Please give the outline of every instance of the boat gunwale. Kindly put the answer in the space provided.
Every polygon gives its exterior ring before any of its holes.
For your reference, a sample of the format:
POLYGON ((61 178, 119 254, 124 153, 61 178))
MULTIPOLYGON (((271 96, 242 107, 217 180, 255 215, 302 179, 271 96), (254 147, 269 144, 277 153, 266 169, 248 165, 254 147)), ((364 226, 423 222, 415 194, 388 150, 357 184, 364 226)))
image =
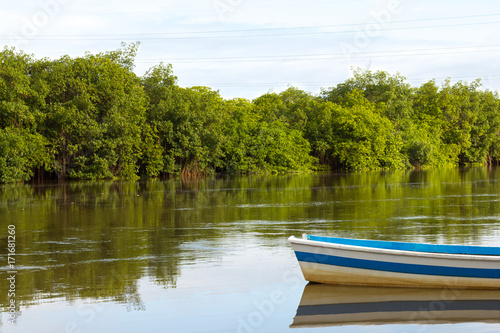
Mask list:
POLYGON ((500 256, 500 247, 487 247, 481 246, 461 245, 439 244, 417 243, 407 242, 361 239, 320 236, 304 234, 301 236, 305 239, 314 240, 323 242, 357 246, 394 250, 409 251, 435 253, 458 254, 475 255, 500 256))
POLYGON ((403 250, 388 249, 365 246, 359 246, 342 244, 299 238, 294 237, 296 236, 290 236, 288 240, 293 244, 307 245, 309 246, 326 248, 339 249, 351 251, 370 253, 377 254, 382 254, 398 256, 421 257, 441 259, 470 260, 493 261, 500 261, 500 255, 487 255, 465 254, 455 254, 435 252, 427 252, 403 250))

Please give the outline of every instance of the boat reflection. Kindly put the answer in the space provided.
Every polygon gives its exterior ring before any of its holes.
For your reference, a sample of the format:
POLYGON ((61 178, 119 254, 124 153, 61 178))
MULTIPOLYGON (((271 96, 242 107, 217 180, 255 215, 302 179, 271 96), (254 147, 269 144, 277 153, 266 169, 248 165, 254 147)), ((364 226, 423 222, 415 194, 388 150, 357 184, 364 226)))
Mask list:
POLYGON ((474 322, 500 323, 500 290, 434 289, 361 287, 363 286, 341 286, 309 283, 305 288, 293 322, 290 327, 308 327, 358 325, 415 324, 444 324, 474 322))

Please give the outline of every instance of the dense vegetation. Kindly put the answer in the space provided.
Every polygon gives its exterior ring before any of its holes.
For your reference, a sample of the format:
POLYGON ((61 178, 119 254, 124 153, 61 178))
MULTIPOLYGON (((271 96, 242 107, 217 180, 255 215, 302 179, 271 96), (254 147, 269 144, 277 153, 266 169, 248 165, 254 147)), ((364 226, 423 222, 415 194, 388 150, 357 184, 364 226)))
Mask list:
POLYGON ((115 51, 75 58, 64 56, 57 60, 39 59, 6 47, 0 54, 0 182, 24 181, 47 178, 70 179, 128 179, 179 174, 244 173, 275 173, 324 169, 396 169, 497 163, 500 155, 500 99, 497 92, 481 91, 479 80, 469 83, 459 82, 452 85, 448 80, 440 87, 433 80, 415 88, 405 82, 405 77, 380 71, 356 70, 352 78, 334 87, 323 89, 319 97, 292 87, 280 93, 268 93, 252 101, 241 99, 225 100, 215 91, 207 87, 180 88, 170 65, 158 64, 140 78, 133 71, 138 44, 132 44, 115 51))

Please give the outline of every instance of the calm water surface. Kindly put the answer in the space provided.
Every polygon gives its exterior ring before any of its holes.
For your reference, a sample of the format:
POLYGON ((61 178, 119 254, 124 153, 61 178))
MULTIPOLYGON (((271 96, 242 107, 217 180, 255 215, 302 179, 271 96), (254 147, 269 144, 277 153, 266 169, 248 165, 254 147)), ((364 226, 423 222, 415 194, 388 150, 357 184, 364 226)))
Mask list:
MULTIPOLYGON (((129 183, 75 183, 40 185, 6 185, 0 187, 0 282, 0 332, 304 332, 308 331, 365 332, 453 332, 469 330, 476 332, 500 332, 500 317, 488 318, 487 323, 475 322, 439 321, 436 311, 453 300, 436 293, 431 308, 411 316, 422 318, 417 323, 401 320, 370 322, 345 322, 335 327, 310 328, 293 324, 301 299, 312 298, 287 239, 291 235, 299 236, 303 233, 386 240, 494 246, 500 246, 500 169, 474 168, 424 171, 377 172, 181 180, 129 183), (10 224, 15 226, 15 297, 9 297, 8 234, 10 224), (14 299, 18 313, 15 326, 9 324, 9 302, 14 299)), ((336 289, 320 292, 336 301, 339 293, 363 298, 367 291, 336 289)))

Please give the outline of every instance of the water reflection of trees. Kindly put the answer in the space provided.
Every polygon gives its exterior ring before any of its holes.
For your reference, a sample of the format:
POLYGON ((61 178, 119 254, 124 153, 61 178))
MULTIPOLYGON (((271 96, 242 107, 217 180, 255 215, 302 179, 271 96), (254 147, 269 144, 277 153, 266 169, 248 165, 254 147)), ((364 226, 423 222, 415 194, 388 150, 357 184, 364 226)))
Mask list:
MULTIPOLYGON (((6 230, 8 224, 16 223, 18 263, 17 300, 24 304, 36 303, 42 299, 61 297, 70 300, 87 298, 127 303, 130 309, 141 309, 143 305, 138 290, 139 281, 144 278, 167 288, 175 287, 184 260, 195 260, 198 252, 194 250, 189 254, 183 244, 206 240, 215 248, 225 240, 247 233, 268 240, 270 244, 284 244, 287 236, 304 232, 377 239, 440 241, 460 243, 479 241, 490 231, 497 221, 487 219, 499 215, 498 195, 495 185, 499 177, 499 169, 473 168, 424 171, 371 172, 274 176, 156 181, 145 182, 103 183, 84 182, 38 185, 7 185, 0 187, 0 230, 6 230), (484 218, 476 223, 478 217, 484 218)), ((218 257, 218 251, 202 249, 204 257, 218 257)), ((0 279, 0 290, 8 290, 6 279, 0 279)), ((0 305, 7 305, 7 295, 1 292, 0 305)), ((2 231, 1 244, 6 241, 2 231)))
MULTIPOLYGON (((138 281, 145 276, 165 287, 175 287, 178 273, 179 243, 173 235, 176 231, 166 227, 161 209, 155 210, 148 199, 140 196, 142 184, 133 183, 68 183, 42 186, 11 185, 0 187, 0 220, 5 231, 8 224, 16 223, 17 237, 16 243, 18 278, 16 288, 16 299, 20 304, 27 305, 46 298, 63 297, 70 301, 80 298, 91 298, 133 304, 133 308, 140 308, 142 303, 138 291, 138 281)), ((7 296, 3 292, 0 298, 2 305, 7 304, 7 296)), ((3 278, 0 282, 0 290, 7 290, 3 278)))

